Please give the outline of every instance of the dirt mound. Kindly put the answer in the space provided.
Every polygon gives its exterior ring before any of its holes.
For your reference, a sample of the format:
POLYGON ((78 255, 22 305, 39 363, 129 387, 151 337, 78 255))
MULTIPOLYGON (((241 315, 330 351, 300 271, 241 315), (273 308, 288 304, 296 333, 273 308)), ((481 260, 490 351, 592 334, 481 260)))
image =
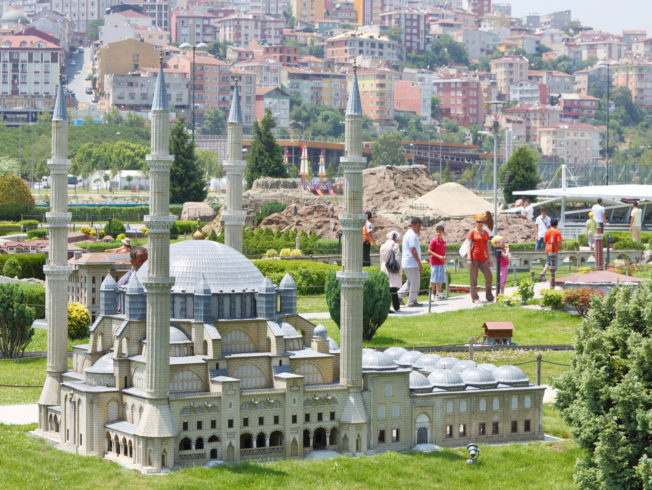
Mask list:
MULTIPOLYGON (((304 206, 292 204, 282 212, 273 214, 264 219, 259 226, 266 228, 278 228, 282 231, 289 229, 305 230, 308 234, 313 231, 321 238, 333 239, 337 238, 337 233, 341 228, 338 216, 344 213, 344 209, 336 206, 317 204, 304 206)), ((376 243, 384 243, 386 234, 393 229, 403 233, 403 228, 394 222, 382 217, 378 216, 373 221, 374 230, 373 235, 376 243)))
MULTIPOLYGON (((532 242, 536 240, 536 227, 535 223, 526 219, 520 215, 516 214, 499 214, 498 223, 498 233, 505 238, 507 243, 515 243, 532 242)), ((456 243, 462 243, 470 231, 474 226, 474 221, 473 216, 461 219, 454 219, 442 220, 431 226, 423 228, 420 237, 422 241, 430 240, 436 236, 435 227, 441 223, 445 228, 446 234, 446 241, 451 244, 456 243)))
POLYGON ((460 217, 471 216, 493 209, 492 203, 480 197, 470 190, 457 183, 446 183, 441 185, 415 200, 410 206, 414 208, 419 208, 423 207, 427 208, 437 215, 443 217, 460 217))
POLYGON ((398 210, 407 202, 425 194, 435 188, 434 182, 423 165, 413 165, 409 166, 380 166, 363 170, 363 185, 364 193, 363 202, 364 210, 369 210, 375 207, 378 210, 398 210))

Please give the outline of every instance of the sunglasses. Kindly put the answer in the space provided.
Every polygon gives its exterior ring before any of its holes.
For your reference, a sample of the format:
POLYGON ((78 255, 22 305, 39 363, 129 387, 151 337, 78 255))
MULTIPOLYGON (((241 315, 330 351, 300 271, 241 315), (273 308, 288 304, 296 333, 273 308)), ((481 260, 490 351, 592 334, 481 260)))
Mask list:
POLYGON ((483 220, 480 220, 476 221, 476 223, 484 223, 484 221, 483 220))

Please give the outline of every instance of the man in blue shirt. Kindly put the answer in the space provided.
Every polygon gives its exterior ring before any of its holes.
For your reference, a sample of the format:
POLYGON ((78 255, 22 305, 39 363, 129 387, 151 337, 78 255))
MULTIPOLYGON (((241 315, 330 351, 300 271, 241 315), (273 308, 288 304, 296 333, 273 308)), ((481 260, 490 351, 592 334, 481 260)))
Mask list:
POLYGON ((418 302, 418 298, 420 283, 420 273, 423 268, 421 261, 421 251, 418 234, 421 230, 422 224, 421 219, 414 217, 411 221, 411 228, 404 235, 402 243, 402 256, 401 265, 406 277, 406 281, 398 292, 399 299, 409 294, 408 303, 408 307, 423 306, 418 302))

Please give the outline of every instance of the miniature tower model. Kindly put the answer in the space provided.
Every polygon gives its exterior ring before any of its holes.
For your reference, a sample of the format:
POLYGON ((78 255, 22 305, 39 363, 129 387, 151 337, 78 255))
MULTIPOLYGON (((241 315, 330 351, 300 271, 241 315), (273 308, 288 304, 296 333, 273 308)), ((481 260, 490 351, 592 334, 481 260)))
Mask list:
MULTIPOLYGON (((145 395, 148 400, 136 434, 153 439, 152 446, 147 448, 159 453, 166 439, 177 435, 177 429, 169 408, 169 340, 170 318, 170 290, 175 280, 169 276, 169 261, 170 231, 174 218, 169 212, 169 189, 170 169, 173 159, 169 154, 169 106, 161 59, 151 114, 151 153, 146 157, 150 175, 150 214, 144 218, 149 231, 149 242, 148 275, 143 285, 147 293, 146 316, 146 368, 145 395)), ((151 461, 155 467, 159 461, 151 461)))
POLYGON ((242 210, 243 179, 246 163, 242 158, 242 129, 243 123, 237 75, 228 120, 228 133, 227 137, 228 151, 228 158, 224 165, 227 176, 227 197, 226 210, 221 213, 225 228, 225 244, 242 253, 243 243, 243 227, 246 216, 246 212, 242 210))
POLYGON ((342 260, 342 271, 337 275, 341 285, 341 334, 340 383, 353 388, 361 388, 362 321, 363 287, 368 274, 362 271, 362 228, 365 222, 362 206, 363 189, 362 184, 362 173, 366 160, 362 155, 362 110, 357 78, 357 68, 354 63, 354 72, 345 117, 345 156, 341 157, 340 162, 343 167, 344 182, 345 213, 339 217, 343 233, 342 260))
POLYGON ((68 124, 63 86, 60 78, 52 120, 52 158, 47 162, 51 177, 51 211, 46 214, 50 235, 49 245, 48 264, 43 267, 46 277, 46 297, 48 333, 47 338, 47 374, 43 390, 39 402, 39 427, 47 431, 47 407, 60 405, 60 386, 62 375, 67 369, 67 302, 60 299, 67 297, 68 278, 71 270, 67 263, 67 228, 72 215, 67 211, 68 189, 67 177, 71 162, 67 157, 68 151, 68 124))

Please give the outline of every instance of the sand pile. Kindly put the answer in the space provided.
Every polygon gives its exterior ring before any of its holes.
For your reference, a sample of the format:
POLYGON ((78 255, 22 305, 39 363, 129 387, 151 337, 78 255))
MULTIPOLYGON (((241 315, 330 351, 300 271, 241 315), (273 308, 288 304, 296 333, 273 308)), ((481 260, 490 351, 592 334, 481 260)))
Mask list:
POLYGON ((470 190, 457 183, 445 183, 415 200, 410 206, 417 209, 423 207, 427 208, 437 215, 443 217, 460 217, 471 216, 493 209, 492 203, 480 197, 470 190))
MULTIPOLYGON (((532 222, 517 214, 499 214, 498 223, 498 233, 505 238, 507 243, 513 243, 532 242, 536 240, 536 225, 532 222)), ((445 227, 446 233, 446 239, 448 243, 462 243, 474 225, 474 217, 468 217, 461 219, 452 219, 442 220, 431 226, 423 228, 420 237, 422 241, 429 240, 436 236, 435 228, 437 224, 441 224, 445 227)))
POLYGON ((425 165, 412 165, 410 166, 381 166, 363 170, 363 183, 364 195, 363 202, 364 210, 369 210, 375 207, 378 210, 398 210, 409 201, 425 194, 435 188, 435 183, 428 174, 425 165))

